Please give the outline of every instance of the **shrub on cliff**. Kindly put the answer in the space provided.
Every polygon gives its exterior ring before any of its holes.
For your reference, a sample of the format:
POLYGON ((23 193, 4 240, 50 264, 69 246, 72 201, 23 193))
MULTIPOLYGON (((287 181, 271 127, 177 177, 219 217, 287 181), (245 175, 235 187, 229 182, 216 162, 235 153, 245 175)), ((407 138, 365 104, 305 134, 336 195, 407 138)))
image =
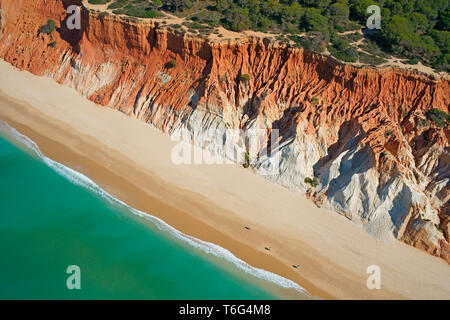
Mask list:
POLYGON ((42 33, 44 33, 48 35, 52 34, 53 32, 56 28, 56 23, 52 20, 48 20, 46 24, 39 29, 39 34, 42 33))
POLYGON ((165 67, 168 69, 174 68, 176 65, 176 61, 172 59, 173 60, 171 60, 165 64, 165 67))
POLYGON ((318 178, 314 176, 313 178, 308 178, 310 177, 305 178, 304 182, 311 185, 312 187, 316 187, 320 183, 319 178, 318 178))
POLYGON ((247 83, 250 79, 250 75, 246 74, 242 74, 240 78, 242 82, 247 83))
POLYGON ((244 157, 244 161, 243 166, 244 168, 248 168, 250 165, 250 161, 248 152, 245 152, 244 157))
POLYGON ((263 101, 268 95, 268 93, 267 92, 263 92, 260 97, 260 101, 263 101))
POLYGON ((436 124, 437 127, 441 128, 445 126, 446 124, 450 122, 450 114, 448 114, 445 112, 438 109, 431 109, 431 110, 427 112, 427 117, 436 124))
POLYGON ((387 130, 384 134, 385 137, 388 137, 392 135, 393 134, 393 130, 387 130))

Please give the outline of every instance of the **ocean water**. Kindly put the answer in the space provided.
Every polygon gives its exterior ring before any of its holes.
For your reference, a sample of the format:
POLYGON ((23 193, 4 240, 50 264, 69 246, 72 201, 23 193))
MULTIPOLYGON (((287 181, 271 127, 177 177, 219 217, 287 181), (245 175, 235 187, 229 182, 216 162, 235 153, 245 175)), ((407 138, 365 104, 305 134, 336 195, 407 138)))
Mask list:
POLYGON ((274 299, 286 297, 303 298, 308 297, 295 283, 268 272, 250 267, 222 248, 184 235, 158 219, 133 209, 108 194, 86 177, 43 156, 36 145, 4 122, 0 122, 0 299, 274 299), (72 265, 79 266, 81 290, 68 290, 67 279, 71 276, 66 269, 72 265))

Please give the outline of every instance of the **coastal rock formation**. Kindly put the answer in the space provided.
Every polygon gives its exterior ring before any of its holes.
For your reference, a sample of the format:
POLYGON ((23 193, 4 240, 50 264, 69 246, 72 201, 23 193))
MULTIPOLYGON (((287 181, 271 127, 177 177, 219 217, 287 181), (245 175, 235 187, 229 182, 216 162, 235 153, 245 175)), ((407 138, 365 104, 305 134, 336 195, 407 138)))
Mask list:
POLYGON ((82 30, 68 30, 66 26, 66 8, 72 4, 81 5, 81 0, 0 0, 0 56, 18 68, 51 78, 60 83, 74 88, 95 103, 119 110, 171 134, 187 134, 194 142, 213 152, 233 159, 235 143, 240 144, 245 151, 253 141, 262 141, 259 149, 270 149, 270 155, 250 156, 249 162, 252 170, 285 187, 305 194, 318 205, 334 210, 363 226, 371 234, 380 239, 398 239, 450 262, 450 182, 449 126, 439 127, 427 118, 427 112, 433 108, 449 112, 450 80, 392 68, 383 69, 361 68, 342 64, 328 57, 257 38, 213 42, 162 27, 156 22, 114 16, 81 9, 82 30), (52 34, 38 33, 48 19, 55 20, 57 27, 52 34), (276 144, 269 143, 275 130, 280 130, 276 144), (238 133, 237 128, 247 133, 247 140, 238 133), (166 65, 173 59, 176 65, 166 65))

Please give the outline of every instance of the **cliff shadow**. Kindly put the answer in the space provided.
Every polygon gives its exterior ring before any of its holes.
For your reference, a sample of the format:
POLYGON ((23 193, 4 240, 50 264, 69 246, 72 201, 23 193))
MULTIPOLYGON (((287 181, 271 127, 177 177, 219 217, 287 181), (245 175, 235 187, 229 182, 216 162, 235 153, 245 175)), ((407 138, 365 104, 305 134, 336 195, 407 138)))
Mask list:
POLYGON ((341 187, 347 185, 355 174, 366 172, 375 165, 375 155, 372 149, 367 145, 360 148, 360 143, 365 136, 365 132, 360 124, 354 119, 343 123, 340 128, 337 141, 327 149, 327 155, 319 160, 313 167, 314 175, 318 177, 326 184, 327 180, 330 187, 327 191, 327 197, 333 197, 334 189, 337 193, 341 187), (338 176, 330 179, 330 169, 332 165, 344 152, 345 154, 340 160, 338 171, 338 176))
POLYGON ((192 87, 195 93, 192 97, 190 103, 189 101, 189 105, 194 111, 197 107, 198 103, 202 97, 204 97, 207 89, 209 77, 210 77, 213 64, 212 54, 211 49, 207 43, 204 41, 199 51, 196 53, 198 57, 205 61, 206 63, 202 71, 202 76, 200 80, 192 87))
POLYGON ((279 120, 275 120, 272 124, 272 130, 279 130, 279 134, 281 138, 280 144, 287 142, 289 140, 294 140, 297 134, 296 130, 297 124, 297 119, 298 115, 305 110, 305 106, 292 106, 283 111, 283 115, 279 120))
MULTIPOLYGON (((273 152, 277 152, 281 145, 284 145, 291 142, 295 139, 297 134, 296 130, 297 126, 297 117, 305 108, 301 106, 292 106, 284 111, 281 118, 272 122, 270 131, 267 137, 267 144, 261 151, 265 154, 271 155, 273 152), (279 132, 274 136, 273 135, 276 130, 279 132)), ((252 119, 256 119, 256 114, 248 120, 251 122, 252 119)))

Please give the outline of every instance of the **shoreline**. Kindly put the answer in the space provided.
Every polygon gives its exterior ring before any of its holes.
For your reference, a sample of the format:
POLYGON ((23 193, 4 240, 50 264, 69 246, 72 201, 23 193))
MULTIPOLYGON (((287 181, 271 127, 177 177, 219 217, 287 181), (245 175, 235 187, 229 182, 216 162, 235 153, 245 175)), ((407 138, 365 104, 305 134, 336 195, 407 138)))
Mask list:
MULTIPOLYGON (((208 260, 214 261, 213 264, 219 263, 224 270, 228 270, 232 264, 231 274, 238 273, 237 268, 250 278, 250 282, 264 290, 267 290, 273 297, 284 299, 312 299, 317 298, 310 295, 296 283, 265 270, 253 268, 244 261, 237 258, 227 250, 212 243, 203 241, 185 234, 169 225, 164 221, 150 213, 140 211, 131 207, 126 203, 114 197, 99 186, 87 176, 45 156, 34 141, 6 122, 0 119, 0 137, 5 139, 20 148, 34 157, 39 154, 38 158, 46 164, 58 174, 63 176, 71 181, 71 183, 80 184, 81 187, 91 191, 93 194, 117 205, 120 210, 125 209, 127 214, 131 215, 144 219, 144 224, 148 224, 166 234, 166 237, 179 241, 192 250, 200 250, 208 260), (226 266, 220 263, 221 258, 226 261, 226 266), (32 147, 25 141, 31 141, 32 147), (2 131, 6 132, 5 136, 1 135, 2 131), (57 169, 54 168, 54 164, 57 164, 57 169), (73 182, 74 178, 78 182, 73 182), (90 187, 85 187, 87 183, 90 187)), ((82 156, 75 154, 62 145, 35 132, 31 129, 11 120, 10 121, 23 130, 36 137, 41 141, 43 146, 50 148, 56 148, 66 156, 74 157, 79 164, 81 157, 84 164, 85 163, 91 164, 93 169, 106 172, 108 176, 112 176, 116 183, 120 177, 82 156)), ((197 220, 199 228, 207 229, 208 227, 197 220)), ((237 278, 249 281, 240 274, 237 274, 237 278)), ((151 202, 155 202, 158 206, 158 200, 150 198, 151 202)), ((169 211, 177 209, 171 208, 164 208, 169 211)), ((178 212, 174 212, 179 215, 186 213, 178 212)))
MULTIPOLYGON (((188 235, 161 218, 159 214, 145 212, 140 209, 130 206, 130 210, 138 210, 147 216, 145 219, 149 219, 150 223, 154 224, 152 219, 156 219, 166 225, 164 229, 174 228, 181 237, 186 237, 185 241, 191 237, 201 245, 199 238, 191 235, 197 233, 201 236, 212 234, 214 239, 219 239, 225 242, 232 248, 237 248, 252 260, 262 259, 257 252, 244 244, 238 243, 231 238, 217 230, 213 229, 201 221, 176 208, 172 207, 144 192, 125 179, 104 167, 84 156, 71 151, 63 145, 51 139, 40 134, 32 129, 13 120, 6 117, 4 119, 9 126, 33 141, 39 148, 43 155, 55 162, 62 164, 79 173, 90 172, 88 179, 90 179, 106 192, 116 192, 120 190, 126 189, 127 191, 121 199, 116 198, 112 193, 111 195, 116 201, 123 202, 126 207, 130 205, 124 200, 125 198, 131 201, 141 201, 145 202, 142 207, 152 208, 158 212, 164 212, 165 218, 184 229, 190 232, 188 235), (103 188, 98 181, 105 181, 103 188), (96 176, 96 181, 90 178, 96 176), (67 165, 72 162, 74 165, 67 165), (77 166, 77 170, 73 169, 77 166)), ((282 291, 286 290, 296 290, 292 288, 283 287, 273 281, 267 280, 274 286, 280 287, 275 293, 285 298, 295 298, 298 294, 291 294, 282 291)), ((265 263, 276 265, 280 263, 279 261, 266 259, 265 263)), ((3 93, 0 89, 0 103, 4 101, 3 93)), ((317 289, 317 293, 327 296, 327 294, 317 289)), ((253 276, 260 279, 259 277, 249 272, 253 276)), ((310 296, 312 299, 316 296, 310 296)))
POLYGON ((189 236, 221 246, 252 266, 273 272, 297 283, 312 295, 327 299, 344 298, 357 299, 450 298, 450 267, 441 260, 401 243, 379 243, 358 226, 338 215, 317 208, 302 195, 291 192, 273 184, 236 165, 218 166, 176 166, 170 162, 170 151, 173 144, 168 137, 144 123, 113 110, 97 106, 77 94, 74 90, 54 83, 50 80, 16 70, 4 61, 0 61, 0 117, 35 142, 46 156, 84 174, 112 195, 140 211, 148 212, 189 236), (383 279, 383 290, 368 290, 366 286, 366 266, 378 263, 387 274, 383 279), (300 264, 299 270, 291 267, 295 264, 300 264), (269 252, 264 247, 272 247, 269 252))

